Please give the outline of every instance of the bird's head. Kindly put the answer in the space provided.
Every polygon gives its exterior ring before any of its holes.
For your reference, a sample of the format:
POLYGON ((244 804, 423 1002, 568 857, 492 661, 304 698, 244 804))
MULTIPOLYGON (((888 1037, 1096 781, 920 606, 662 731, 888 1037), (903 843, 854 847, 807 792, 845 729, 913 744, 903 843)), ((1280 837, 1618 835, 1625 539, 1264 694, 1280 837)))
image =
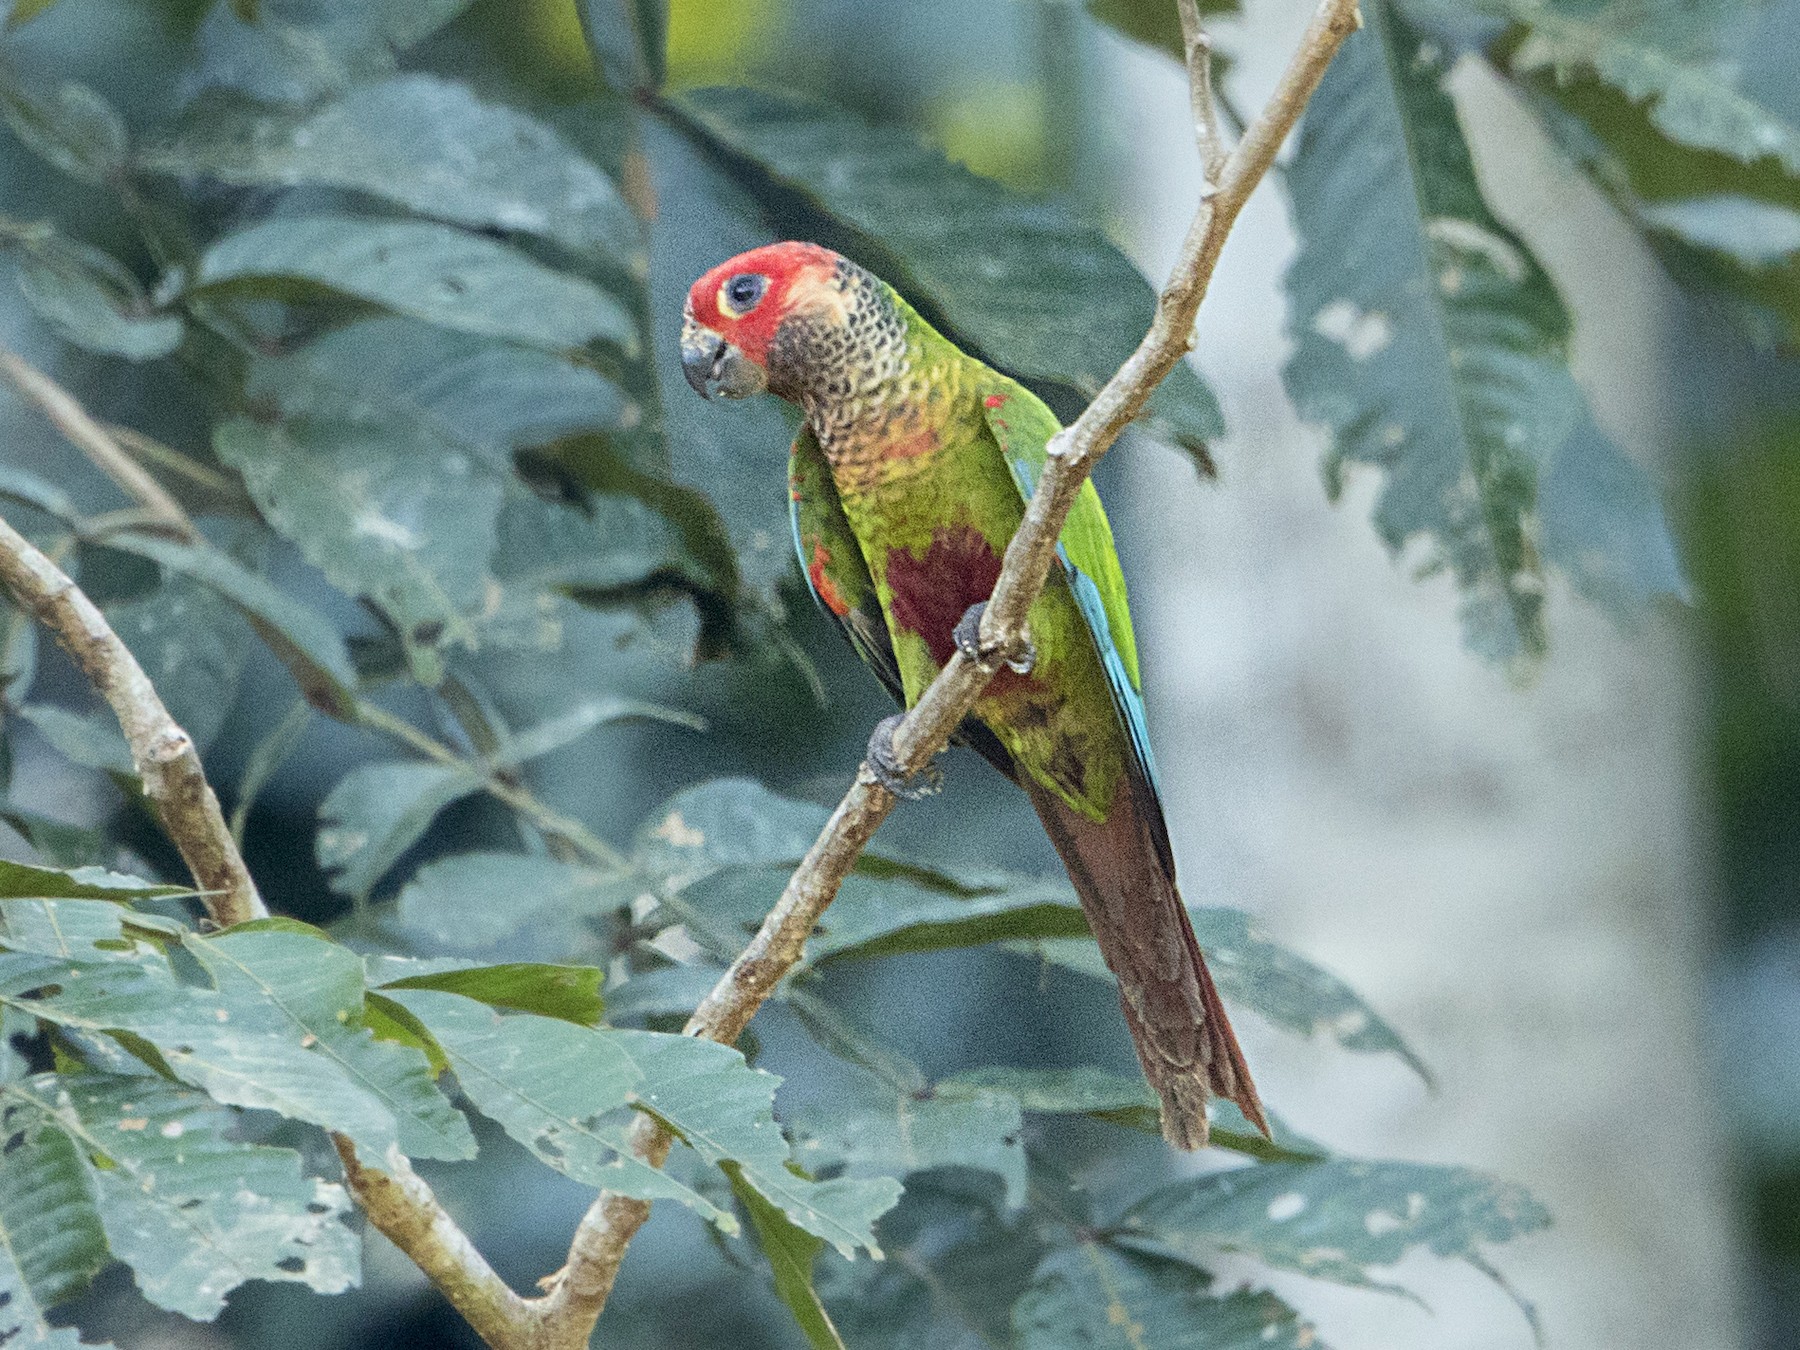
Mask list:
POLYGON ((704 397, 742 398, 766 391, 793 398, 796 394, 792 371, 784 368, 804 360, 809 334, 844 325, 852 298, 846 288, 847 273, 861 271, 831 250, 810 243, 784 242, 750 250, 713 267, 694 283, 685 306, 681 342, 683 368, 689 384, 704 397))

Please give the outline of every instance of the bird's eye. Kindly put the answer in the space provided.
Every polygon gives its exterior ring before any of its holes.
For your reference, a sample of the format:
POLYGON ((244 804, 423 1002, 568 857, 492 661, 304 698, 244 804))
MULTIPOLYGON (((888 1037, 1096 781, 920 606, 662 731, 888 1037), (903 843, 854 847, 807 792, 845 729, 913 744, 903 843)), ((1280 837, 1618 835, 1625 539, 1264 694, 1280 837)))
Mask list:
POLYGON ((758 274, 738 274, 728 279, 721 288, 720 297, 722 307, 735 316, 742 316, 754 308, 764 296, 767 286, 767 278, 758 274))

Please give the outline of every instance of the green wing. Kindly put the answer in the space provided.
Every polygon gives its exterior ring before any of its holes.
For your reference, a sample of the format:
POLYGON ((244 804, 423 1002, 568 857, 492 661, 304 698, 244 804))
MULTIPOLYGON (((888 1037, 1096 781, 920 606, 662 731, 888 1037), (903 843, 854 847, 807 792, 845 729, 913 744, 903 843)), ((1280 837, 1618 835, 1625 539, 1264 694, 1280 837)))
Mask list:
MULTIPOLYGON (((791 446, 789 472, 791 528, 801 570, 813 598, 901 707, 907 706, 903 683, 875 586, 859 544, 845 516, 829 465, 810 430, 803 427, 791 446)), ((1017 772, 1009 753, 990 730, 973 719, 965 719, 954 739, 978 752, 1003 774, 1016 780, 1017 772)))
POLYGON ((864 663, 873 671, 896 701, 904 705, 903 685, 885 619, 864 555, 843 511, 829 465, 809 428, 803 426, 791 446, 789 466, 790 518, 796 553, 809 590, 823 612, 832 618, 864 663))
MULTIPOLYGON (((1129 612, 1126 587, 1110 525, 1092 481, 1084 483, 1061 534, 1058 553, 1066 577, 1106 673, 1115 706, 1132 747, 1133 775, 1156 801, 1160 798, 1142 698, 1137 648, 1129 612)), ((1029 500, 1045 465, 1047 443, 1062 427, 1048 407, 1029 390, 996 372, 983 396, 986 422, 1008 465, 1023 500, 1029 500)), ((1159 810, 1153 813, 1159 846, 1166 856, 1170 853, 1159 810)))

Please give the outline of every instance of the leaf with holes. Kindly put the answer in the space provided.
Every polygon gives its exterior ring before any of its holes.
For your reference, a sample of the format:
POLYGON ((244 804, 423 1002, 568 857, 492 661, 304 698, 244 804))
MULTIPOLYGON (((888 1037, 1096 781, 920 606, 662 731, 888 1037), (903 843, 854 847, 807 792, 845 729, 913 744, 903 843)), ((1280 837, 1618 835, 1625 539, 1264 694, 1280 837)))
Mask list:
POLYGON ((458 1161, 476 1156, 476 1143, 464 1117, 437 1088, 427 1058, 411 1047, 374 1039, 363 1025, 364 969, 358 954, 318 935, 241 925, 214 938, 188 934, 185 945, 213 979, 221 999, 241 1025, 245 1009, 256 1009, 254 1022, 331 1060, 344 1076, 382 1104, 397 1122, 399 1150, 411 1157, 458 1161))
POLYGON ((1523 1188, 1464 1168, 1355 1160, 1328 1160, 1309 1163, 1273 1163, 1194 1177, 1165 1187, 1132 1206, 1113 1229, 1122 1244, 1202 1263, 1221 1250, 1250 1255, 1272 1266, 1348 1285, 1394 1289, 1369 1277, 1369 1267, 1393 1265, 1410 1251, 1422 1247, 1438 1256, 1460 1258, 1488 1270, 1481 1245, 1506 1242, 1547 1226, 1550 1216, 1523 1188))
POLYGON ((101 1072, 72 1075, 43 1075, 0 1089, 0 1103, 68 1142, 81 1159, 110 1251, 132 1267, 140 1290, 151 1303, 198 1320, 212 1320, 223 1309, 226 1295, 249 1279, 300 1282, 320 1293, 339 1293, 359 1282, 360 1242, 343 1220, 351 1207, 342 1187, 303 1174, 298 1153, 237 1140, 238 1119, 202 1095, 152 1076, 123 1078, 101 1072))
MULTIPOLYGON (((1614 470, 1638 476, 1599 435, 1566 365, 1569 319, 1548 277, 1524 245, 1484 204, 1454 106, 1442 86, 1450 56, 1442 45, 1424 38, 1387 2, 1366 8, 1367 28, 1347 41, 1311 102, 1288 177, 1303 246, 1288 275, 1295 351, 1283 374, 1301 413, 1333 428, 1326 473, 1334 497, 1350 464, 1367 463, 1386 471, 1374 523, 1392 550, 1428 540, 1430 565, 1449 568, 1461 588, 1464 637, 1472 648, 1515 671, 1526 672, 1543 652, 1544 562, 1567 565, 1579 584, 1590 570, 1539 538, 1537 520, 1549 476, 1562 458, 1610 454, 1614 470)), ((1587 544, 1650 532, 1662 539, 1657 556, 1672 559, 1659 511, 1644 519, 1645 490, 1632 497, 1599 496, 1588 506, 1617 518, 1586 530, 1587 544)), ((1669 588, 1669 568, 1640 579, 1639 595, 1669 588)), ((1565 470, 1557 486, 1578 486, 1591 475, 1565 470)), ((1613 587, 1597 598, 1627 598, 1613 587)))
POLYGON ((1013 1328, 1019 1350, 1239 1350, 1306 1350, 1317 1343, 1315 1330, 1273 1293, 1246 1289, 1220 1296, 1209 1292, 1210 1277, 1183 1264, 1114 1248, 1099 1242, 1084 1241, 1048 1256, 1037 1271, 1031 1288, 1013 1308, 1013 1328))

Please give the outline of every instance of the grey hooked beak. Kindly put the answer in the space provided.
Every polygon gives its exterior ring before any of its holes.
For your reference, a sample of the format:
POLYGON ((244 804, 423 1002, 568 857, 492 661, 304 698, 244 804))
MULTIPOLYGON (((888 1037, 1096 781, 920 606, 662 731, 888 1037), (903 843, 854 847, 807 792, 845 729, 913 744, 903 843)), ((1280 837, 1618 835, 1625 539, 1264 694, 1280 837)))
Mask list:
POLYGON ((703 397, 744 398, 764 391, 767 386, 765 371, 726 339, 702 325, 690 315, 684 317, 681 345, 683 371, 689 385, 703 397))

